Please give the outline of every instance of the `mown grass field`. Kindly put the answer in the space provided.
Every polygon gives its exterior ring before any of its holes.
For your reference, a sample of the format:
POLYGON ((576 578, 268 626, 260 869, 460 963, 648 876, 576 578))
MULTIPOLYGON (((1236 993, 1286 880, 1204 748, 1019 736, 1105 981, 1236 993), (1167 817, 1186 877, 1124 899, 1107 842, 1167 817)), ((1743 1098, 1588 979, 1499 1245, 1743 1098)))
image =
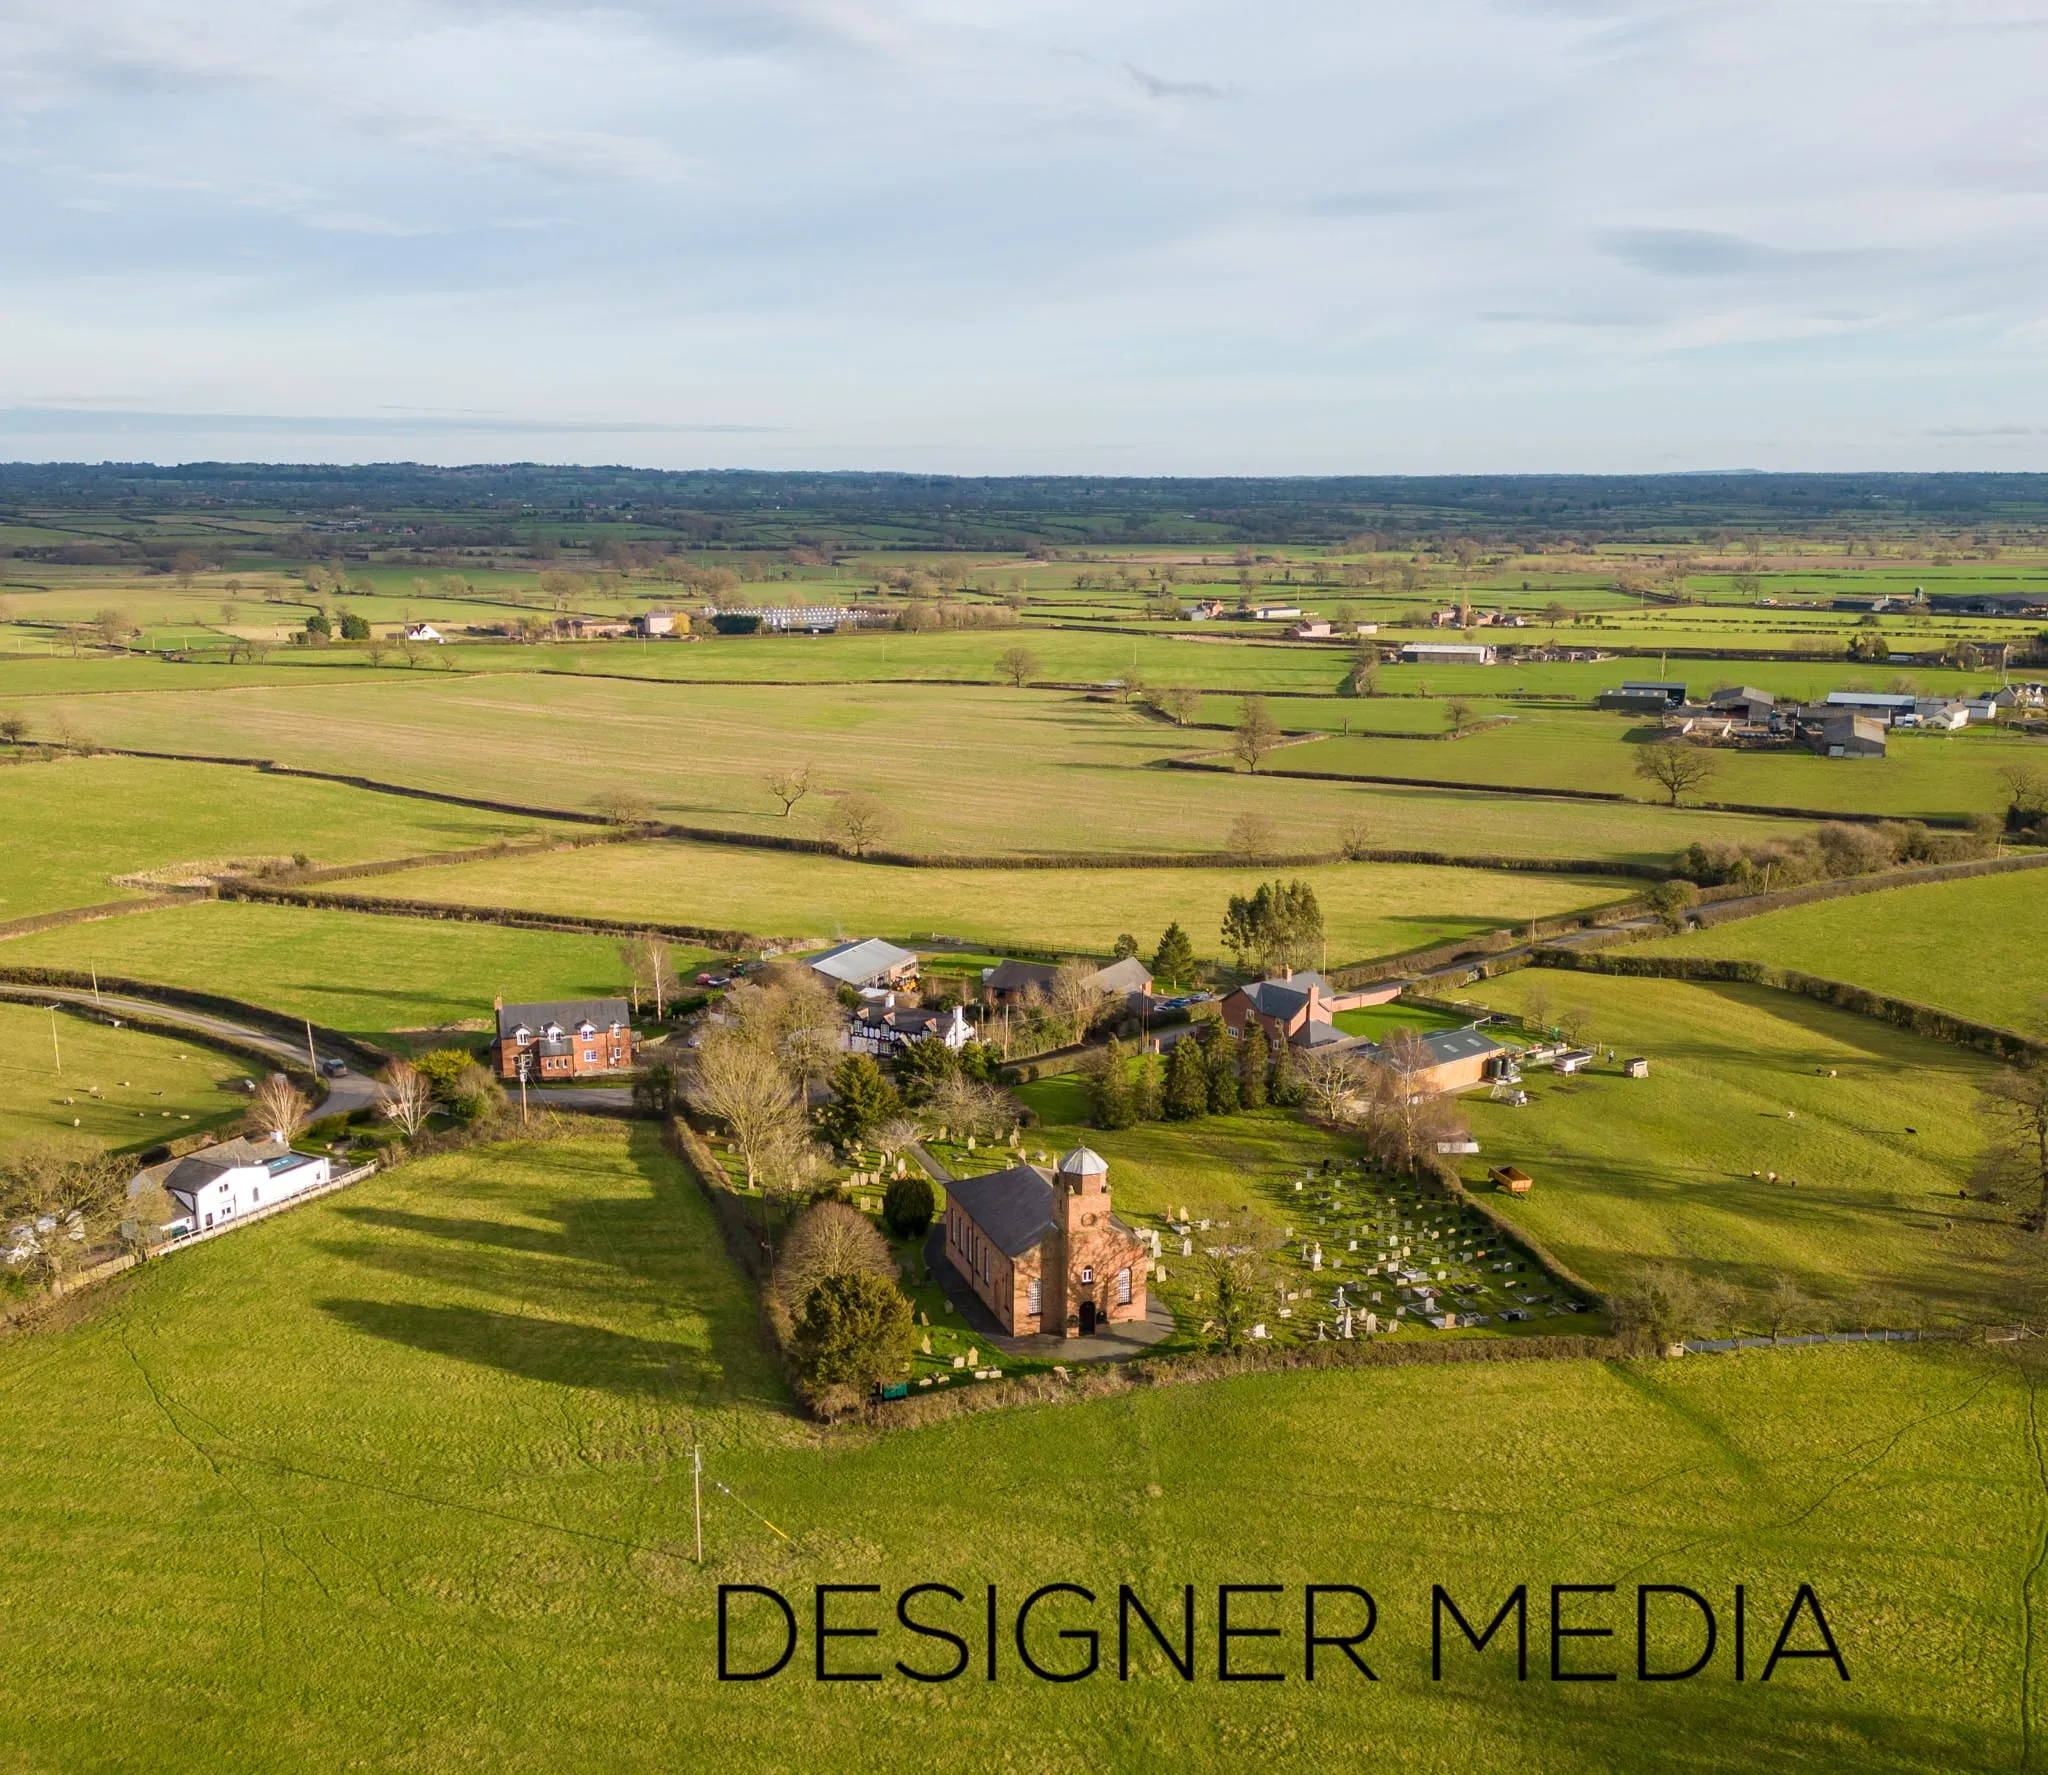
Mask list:
POLYGON ((1737 1286, 1759 1301, 1782 1278, 1862 1327, 1886 1321, 1979 1324, 2011 1318, 2039 1292, 2037 1244, 2014 1225, 2020 1204, 1959 1199, 1985 1135, 1974 1119, 1974 1088, 1990 1069, 1980 1057, 1782 993, 1528 969, 1468 989, 1474 1001, 1520 1012, 1537 996, 1552 1019, 1572 1007, 1588 1012, 1601 1063, 1575 1080, 1530 1070, 1531 1106, 1515 1109, 1476 1094, 1465 1100, 1466 1119, 1483 1152, 1460 1163, 1468 1182, 1482 1190, 1490 1166, 1515 1163, 1536 1180, 1528 1197, 1489 1199, 1595 1287, 1612 1288, 1646 1262, 1664 1261, 1737 1286), (1604 1059, 1606 1049, 1650 1059, 1650 1077, 1632 1081, 1604 1059))
MULTIPOLYGON (((794 1422, 701 1202, 643 1131, 434 1159, 166 1261, 83 1305, 72 1325, 0 1344, 0 1474, 16 1550, 0 1569, 0 1756, 14 1767, 272 1768, 874 1770, 1016 1766, 1188 1771, 1349 1767, 1363 1747, 1417 1775, 1644 1770, 1950 1771, 2018 1766, 2029 1675, 2024 1621, 2043 1509, 2025 1368, 1958 1350, 1843 1349, 1642 1366, 1555 1363, 1257 1377, 956 1420, 919 1433, 823 1436, 794 1422), (880 1622, 909 1583, 996 1584, 1007 1608, 1055 1580, 1110 1595, 1127 1579, 1159 1610, 1185 1581, 1205 1588, 1196 1684, 1134 1646, 1134 1670, 1060 1687, 1027 1680, 1006 1640, 996 1682, 840 1684, 809 1681, 809 1585, 879 1583, 887 1598, 837 1598, 834 1617, 880 1622), (1449 1654, 1442 1683, 1429 1681, 1429 1585, 1490 1611, 1512 1584, 1684 1582, 1720 1606, 1724 1639, 1710 1676, 1684 1683, 1551 1684, 1537 1591, 1528 1684, 1498 1655, 1449 1654), (1240 1599, 1239 1619, 1287 1621, 1306 1582, 1359 1582, 1379 1598, 1373 1684, 1327 1664, 1302 1683, 1299 1635, 1232 1648, 1241 1666, 1293 1669, 1281 1685, 1214 1681, 1213 1585, 1286 1583, 1287 1599, 1240 1599), (790 1672, 765 1684, 714 1681, 717 1584, 777 1584, 798 1600, 807 1635, 790 1672), (1807 1662, 1754 1679, 1797 1583, 1817 1587, 1854 1680, 1807 1662), (1750 1681, 1732 1682, 1725 1617, 1736 1581, 1750 1593, 1750 1681), (706 1564, 691 1563, 689 1449, 706 1453, 706 1564)), ((1577 1668, 1631 1668, 1631 1597, 1580 1602, 1624 1637, 1567 1648, 1577 1668)), ((840 1669, 939 1652, 894 1636, 835 1644, 840 1669)), ((1032 1647, 1045 1664, 1075 1649, 1043 1632, 1032 1647)))
POLYGON ((316 865, 334 865, 476 847, 546 833, 551 823, 229 767, 101 756, 0 766, 0 826, 14 836, 0 881, 0 920, 130 898, 148 890, 116 887, 110 877, 191 862, 304 853, 316 865))
MULTIPOLYGON (((896 868, 825 856, 676 841, 654 842, 423 869, 350 883, 350 891, 428 901, 655 920, 791 936, 884 936, 913 945, 949 935, 981 944, 1107 954, 1120 933, 1133 933, 1149 956, 1168 922, 1181 921, 1200 955, 1220 955, 1219 926, 1230 895, 1252 892, 1271 869, 967 870, 896 868)), ((1324 915, 1331 965, 1481 933, 1500 925, 1597 905, 1627 896, 1626 879, 1378 864, 1348 864, 1277 871, 1312 883, 1324 915)))
MULTIPOLYGON (((615 942, 604 937, 515 930, 479 924, 234 902, 206 902, 41 932, 0 947, 0 964, 97 968, 102 973, 224 994, 373 1040, 408 1031, 430 1046, 434 1030, 448 1026, 487 1027, 497 994, 513 1002, 602 996, 624 992, 625 971, 615 942)), ((707 958, 702 952, 677 948, 677 967, 693 973, 707 958)))
POLYGON ((1845 981, 1995 1025, 2038 1033, 2048 1014, 2048 871, 2025 872, 1909 887, 1768 913, 1713 929, 1655 941, 1629 952, 1753 960, 1845 981))
POLYGON ((66 703, 100 743, 264 757, 457 793, 507 795, 544 808, 579 809, 608 788, 643 794, 664 818, 728 830, 791 831, 761 780, 770 766, 812 764, 821 787, 802 809, 811 821, 830 813, 832 795, 858 790, 878 797, 891 817, 889 840, 916 851, 1027 854, 1051 851, 1216 850, 1242 812, 1267 814, 1281 849, 1333 849, 1341 831, 1362 820, 1376 843, 1475 854, 1665 858, 1696 837, 1753 837, 1782 828, 1750 817, 1628 806, 1556 804, 1540 811, 1435 790, 1379 790, 1279 779, 1256 781, 1158 768, 1166 759, 1212 744, 1127 709, 1066 693, 989 688, 862 686, 823 689, 609 682, 544 676, 471 678, 421 672, 328 691, 257 689, 234 696, 108 695, 66 703), (574 743, 536 744, 536 734, 573 734, 574 743))
POLYGON ((216 1049, 182 1039, 108 1027, 62 1010, 55 1015, 55 1045, 49 1009, 0 999, 0 1150, 21 1141, 75 1142, 116 1149, 149 1145, 235 1119, 247 1104, 241 1081, 262 1073, 216 1049))

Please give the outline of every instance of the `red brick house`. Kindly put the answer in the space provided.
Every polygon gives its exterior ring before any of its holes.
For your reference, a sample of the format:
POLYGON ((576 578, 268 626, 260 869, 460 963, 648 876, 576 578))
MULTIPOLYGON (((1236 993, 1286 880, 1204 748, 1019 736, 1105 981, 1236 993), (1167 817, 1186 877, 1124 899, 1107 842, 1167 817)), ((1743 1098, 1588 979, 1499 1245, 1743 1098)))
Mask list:
POLYGON ((529 1082, 597 1076, 631 1069, 634 1061, 629 1007, 623 998, 506 1005, 501 997, 495 1003, 496 1031, 491 1050, 493 1071, 507 1081, 524 1076, 529 1082))
POLYGON ((1149 1255, 1135 1232, 1113 1213, 1105 1160, 1084 1146, 1064 1156, 1053 1174, 1027 1163, 993 1174, 948 1182, 944 1231, 947 1256, 1011 1336, 1091 1337, 1102 1324, 1145 1320, 1149 1255))
POLYGON ((1264 1029, 1270 1043, 1287 1042, 1297 1047, 1324 1046, 1347 1039, 1334 1026, 1334 1016, 1343 1011, 1389 1002, 1400 995, 1404 982, 1388 981, 1357 988, 1340 988, 1316 972, 1305 971, 1246 984, 1230 992, 1219 1006, 1221 1018, 1234 1036, 1241 1036, 1248 1021, 1256 1020, 1264 1029))

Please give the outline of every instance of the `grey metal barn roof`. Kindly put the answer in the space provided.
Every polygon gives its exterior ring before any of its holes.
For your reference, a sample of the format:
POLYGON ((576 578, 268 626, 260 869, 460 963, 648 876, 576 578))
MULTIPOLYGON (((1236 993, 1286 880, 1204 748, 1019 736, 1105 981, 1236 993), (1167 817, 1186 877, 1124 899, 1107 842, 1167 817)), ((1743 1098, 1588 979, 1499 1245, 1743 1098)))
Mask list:
POLYGON ((807 966, 831 978, 856 986, 864 985, 894 969, 915 964, 916 954, 879 938, 847 941, 809 959, 807 966))
POLYGON ((944 1186, 946 1194, 959 1205, 987 1239, 1006 1255, 1015 1258, 1037 1247, 1054 1228, 1055 1190, 1044 1172, 1025 1163, 993 1174, 953 1180, 944 1186))
POLYGON ((1504 1045, 1471 1028, 1433 1032, 1422 1036, 1421 1041, 1431 1052, 1439 1065, 1455 1060, 1489 1056, 1506 1051, 1504 1045))

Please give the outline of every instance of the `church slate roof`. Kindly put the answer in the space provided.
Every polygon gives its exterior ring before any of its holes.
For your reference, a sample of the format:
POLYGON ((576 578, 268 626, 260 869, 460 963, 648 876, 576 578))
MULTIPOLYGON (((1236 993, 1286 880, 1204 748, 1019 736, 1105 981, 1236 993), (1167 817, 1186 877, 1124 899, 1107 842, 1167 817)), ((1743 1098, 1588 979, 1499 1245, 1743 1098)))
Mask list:
POLYGON ((1053 1213, 1056 1199, 1053 1186, 1042 1170, 1024 1163, 996 1173, 953 1180, 944 1186, 946 1193, 978 1227, 983 1236, 1012 1259, 1036 1248, 1055 1228, 1053 1213))

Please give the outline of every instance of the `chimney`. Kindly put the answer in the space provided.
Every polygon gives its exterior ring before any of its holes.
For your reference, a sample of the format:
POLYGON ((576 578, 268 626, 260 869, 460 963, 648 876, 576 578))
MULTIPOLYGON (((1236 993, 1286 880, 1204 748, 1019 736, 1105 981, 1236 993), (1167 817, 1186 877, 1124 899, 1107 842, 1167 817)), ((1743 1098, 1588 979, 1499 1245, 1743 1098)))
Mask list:
POLYGON ((501 1012, 504 1008, 504 1000, 501 993, 494 998, 494 1009, 501 1012))

